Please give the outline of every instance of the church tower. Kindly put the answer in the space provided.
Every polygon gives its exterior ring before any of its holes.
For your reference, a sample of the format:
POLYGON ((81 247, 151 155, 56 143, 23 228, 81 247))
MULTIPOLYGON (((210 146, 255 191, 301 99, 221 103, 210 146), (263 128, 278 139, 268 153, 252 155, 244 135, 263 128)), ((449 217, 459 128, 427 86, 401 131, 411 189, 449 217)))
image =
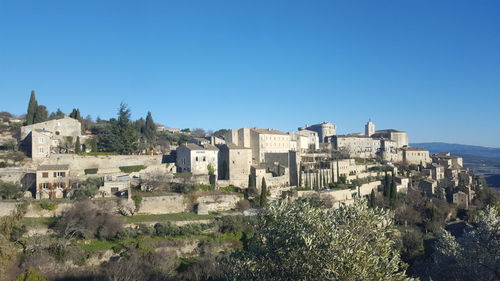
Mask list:
POLYGON ((369 137, 371 137, 374 133, 375 135, 375 124, 371 122, 371 120, 367 122, 365 126, 365 135, 369 137))

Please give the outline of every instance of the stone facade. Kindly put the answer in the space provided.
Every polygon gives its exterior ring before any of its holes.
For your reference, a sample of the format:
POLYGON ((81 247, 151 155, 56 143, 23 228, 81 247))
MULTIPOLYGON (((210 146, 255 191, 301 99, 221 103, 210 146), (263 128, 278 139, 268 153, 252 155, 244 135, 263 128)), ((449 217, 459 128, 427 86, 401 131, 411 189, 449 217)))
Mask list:
POLYGON ((302 152, 305 152, 309 150, 315 150, 319 149, 319 138, 318 133, 310 130, 301 130, 297 132, 293 132, 289 133, 291 140, 291 150, 302 152))
POLYGON ((213 167, 214 171, 214 175, 217 176, 218 170, 218 155, 219 149, 211 144, 198 145, 190 143, 188 144, 182 145, 177 148, 177 155, 176 164, 179 172, 188 172, 194 175, 209 175, 209 164, 213 167))
POLYGON ((365 136, 370 137, 375 134, 375 124, 370 121, 365 125, 365 136))
POLYGON ((384 139, 389 139, 395 142, 397 148, 401 148, 409 145, 409 142, 407 133, 405 132, 392 129, 388 129, 386 130, 380 130, 375 132, 371 137, 375 138, 384 139))
POLYGON ((436 193, 437 183, 437 181, 430 179, 426 179, 421 181, 419 186, 426 195, 430 197, 436 193))
POLYGON ((23 145, 24 149, 27 154, 27 156, 33 159, 47 158, 51 153, 51 148, 58 143, 53 143, 52 136, 52 132, 45 131, 39 130, 32 130, 23 141, 23 145))
POLYGON ((425 149, 409 147, 404 147, 406 148, 402 148, 403 154, 403 161, 408 164, 420 165, 420 164, 424 165, 428 164, 432 162, 429 151, 425 150, 425 149))
POLYGON ((469 196, 465 193, 461 191, 460 191, 453 194, 453 203, 457 205, 459 207, 464 209, 468 209, 469 203, 469 196))
POLYGON ((39 166, 36 172, 36 194, 35 192, 36 199, 44 199, 48 198, 52 199, 59 198, 63 198, 66 191, 69 186, 69 165, 46 165, 44 166, 39 166))
POLYGON ((247 148, 230 143, 218 145, 219 151, 218 157, 219 179, 223 180, 242 181, 248 181, 248 177, 250 173, 250 167, 252 163, 252 152, 250 148, 247 148))
MULTIPOLYGON (((34 159, 41 159, 49 157, 51 153, 56 152, 61 145, 69 140, 74 141, 81 136, 81 124, 78 120, 65 116, 64 118, 47 121, 21 127, 20 131, 21 149, 26 152, 28 156, 34 159)), ((83 138, 80 142, 84 142, 83 138)), ((71 147, 72 143, 68 145, 71 147)))
POLYGON ((99 191, 97 196, 106 197, 119 196, 126 192, 130 192, 130 176, 121 174, 123 175, 107 175, 103 177, 104 181, 103 186, 99 187, 99 191))
POLYGON ((362 135, 355 134, 353 135, 339 135, 331 137, 331 141, 334 149, 347 152, 350 157, 365 158, 375 158, 379 152, 381 148, 381 139, 375 139, 362 135))
POLYGON ((22 140, 31 132, 35 130, 48 131, 53 133, 57 136, 70 136, 75 138, 81 135, 81 123, 77 120, 66 116, 60 119, 56 119, 34 124, 21 127, 20 135, 22 140))
POLYGON ((266 162, 265 157, 266 153, 287 153, 291 147, 290 135, 280 131, 272 129, 246 128, 241 128, 239 129, 235 129, 226 135, 226 141, 231 142, 239 146, 251 148, 252 152, 252 163, 257 164, 266 162))
POLYGON ((299 128, 299 132, 301 130, 308 130, 313 131, 317 133, 319 138, 319 142, 324 143, 328 142, 329 141, 329 137, 336 135, 336 125, 333 124, 329 122, 322 122, 322 123, 309 126, 305 126, 301 128, 299 128))

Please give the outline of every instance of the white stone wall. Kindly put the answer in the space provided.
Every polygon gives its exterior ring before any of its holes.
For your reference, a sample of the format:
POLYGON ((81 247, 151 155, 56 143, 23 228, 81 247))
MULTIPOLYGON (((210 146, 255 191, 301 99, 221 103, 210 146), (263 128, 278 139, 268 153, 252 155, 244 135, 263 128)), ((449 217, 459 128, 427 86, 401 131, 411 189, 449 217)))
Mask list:
POLYGON ((34 124, 21 127, 21 139, 24 139, 31 131, 38 130, 50 131, 56 135, 65 136, 69 136, 76 137, 81 135, 81 124, 78 120, 65 116, 64 118, 60 119, 51 120, 44 122, 34 124))
POLYGON ((112 169, 113 171, 122 166, 134 166, 141 165, 148 166, 161 164, 163 155, 130 155, 88 156, 83 156, 72 154, 53 154, 48 158, 43 160, 40 164, 43 165, 61 165, 68 164, 70 171, 80 171, 73 175, 78 176, 85 169, 91 169, 98 168, 100 173, 106 169, 112 169))

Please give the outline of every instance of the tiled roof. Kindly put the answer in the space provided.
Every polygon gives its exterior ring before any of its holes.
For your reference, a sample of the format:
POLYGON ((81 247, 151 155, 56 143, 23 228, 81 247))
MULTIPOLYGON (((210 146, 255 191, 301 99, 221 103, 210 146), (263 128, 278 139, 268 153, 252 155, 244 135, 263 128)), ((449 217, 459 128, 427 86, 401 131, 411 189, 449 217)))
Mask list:
POLYGON ((63 165, 44 165, 38 166, 37 170, 69 170, 69 165, 65 164, 63 165))
POLYGON ((260 134, 272 134, 281 135, 285 135, 287 134, 283 132, 278 130, 272 129, 267 129, 255 128, 250 129, 260 134))
POLYGON ((203 145, 203 146, 191 143, 186 143, 188 144, 182 145, 184 146, 191 150, 212 150, 216 151, 220 150, 215 146, 210 144, 207 144, 203 145))

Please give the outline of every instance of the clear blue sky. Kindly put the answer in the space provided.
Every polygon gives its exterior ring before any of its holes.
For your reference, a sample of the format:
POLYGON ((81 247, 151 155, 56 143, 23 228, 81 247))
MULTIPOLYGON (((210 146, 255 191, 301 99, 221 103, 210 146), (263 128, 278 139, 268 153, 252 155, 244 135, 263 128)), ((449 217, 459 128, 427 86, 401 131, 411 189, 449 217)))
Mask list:
POLYGON ((438 1, 434 0, 308 1, 239 0, 101 1, 0 0, 0 109, 18 114, 25 113, 30 91, 36 89, 38 101, 54 111, 59 107, 66 112, 77 106, 84 115, 113 118, 121 101, 130 105, 135 119, 151 111, 155 120, 170 127, 215 129, 247 126, 293 130, 302 125, 325 121, 336 123, 340 133, 363 131, 364 124, 370 117, 379 128, 394 128, 408 131, 412 142, 439 141, 500 147, 500 1, 462 0, 438 1))

